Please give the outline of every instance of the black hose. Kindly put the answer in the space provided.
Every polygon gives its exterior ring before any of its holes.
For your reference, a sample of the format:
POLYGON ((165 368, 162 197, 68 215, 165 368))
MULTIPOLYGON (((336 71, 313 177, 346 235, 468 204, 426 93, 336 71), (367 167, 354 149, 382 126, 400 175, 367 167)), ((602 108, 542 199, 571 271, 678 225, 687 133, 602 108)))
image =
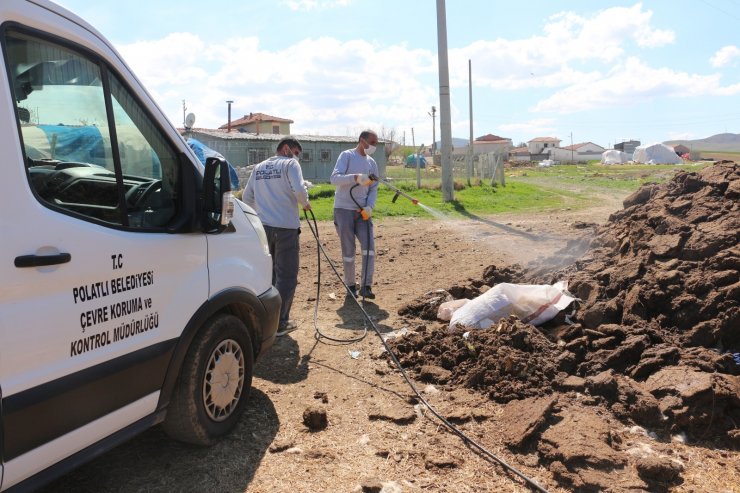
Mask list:
MULTIPOLYGON (((379 330, 367 312, 357 299, 353 297, 365 318, 376 334, 405 380, 417 397, 431 413, 445 425, 452 433, 461 438, 464 443, 485 457, 499 464, 506 470, 514 474, 523 480, 536 491, 543 493, 548 493, 544 487, 488 450, 482 445, 468 436, 445 418, 426 400, 408 376, 405 370, 387 343, 383 338, 379 330)), ((312 210, 304 211, 304 215, 315 238, 318 250, 325 258, 349 293, 349 289, 321 244, 319 239, 317 223, 312 210), (308 220, 308 212, 310 212, 313 224, 308 220)), ((332 341, 345 343, 352 342, 351 340, 339 340, 328 337, 320 333, 316 324, 319 302, 318 287, 314 315, 314 323, 318 338, 322 337, 332 341)), ((362 337, 355 339, 360 341, 367 335, 367 326, 365 326, 365 332, 362 337)), ((320 256, 319 254, 318 275, 320 285, 320 256)))
MULTIPOLYGON (((318 322, 318 311, 320 299, 321 283, 321 254, 323 253, 328 263, 345 288, 348 295, 352 297, 359 305, 358 301, 342 278, 337 269, 324 250, 320 242, 319 237, 318 229, 314 213, 310 210, 304 210, 304 216, 309 227, 316 240, 317 246, 317 285, 316 298, 314 307, 313 322, 317 340, 325 339, 340 344, 349 344, 363 340, 367 335, 367 325, 363 325, 363 335, 353 338, 341 339, 332 337, 325 334, 319 329, 318 322), (313 224, 309 221, 308 214, 310 212, 313 224)), ((359 309, 364 310, 361 305, 359 309)))

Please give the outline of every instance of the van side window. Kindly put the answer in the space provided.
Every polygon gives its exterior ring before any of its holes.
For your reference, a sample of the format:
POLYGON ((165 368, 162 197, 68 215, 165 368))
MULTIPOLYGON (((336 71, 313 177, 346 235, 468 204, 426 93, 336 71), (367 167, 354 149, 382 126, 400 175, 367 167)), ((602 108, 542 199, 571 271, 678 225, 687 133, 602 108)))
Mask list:
POLYGON ((126 189, 126 198, 129 226, 146 228, 166 226, 177 212, 177 193, 179 180, 177 156, 139 104, 135 101, 116 77, 111 75, 110 82, 114 119, 122 172, 126 189))
POLYGON ((165 227, 177 213, 178 167, 176 154, 135 99, 113 74, 93 56, 23 32, 8 30, 5 35, 9 78, 17 106, 16 115, 21 134, 30 184, 38 199, 50 208, 95 222, 133 229, 151 229, 165 227))

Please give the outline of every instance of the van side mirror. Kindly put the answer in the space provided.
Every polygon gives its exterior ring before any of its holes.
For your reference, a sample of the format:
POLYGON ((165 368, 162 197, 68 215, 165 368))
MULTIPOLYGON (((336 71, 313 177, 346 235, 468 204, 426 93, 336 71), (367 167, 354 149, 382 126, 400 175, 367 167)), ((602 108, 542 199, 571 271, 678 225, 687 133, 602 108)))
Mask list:
POLYGON ((234 210, 228 163, 223 159, 209 156, 206 160, 203 182, 203 193, 202 226, 204 231, 210 233, 218 233, 226 229, 232 219, 234 210))

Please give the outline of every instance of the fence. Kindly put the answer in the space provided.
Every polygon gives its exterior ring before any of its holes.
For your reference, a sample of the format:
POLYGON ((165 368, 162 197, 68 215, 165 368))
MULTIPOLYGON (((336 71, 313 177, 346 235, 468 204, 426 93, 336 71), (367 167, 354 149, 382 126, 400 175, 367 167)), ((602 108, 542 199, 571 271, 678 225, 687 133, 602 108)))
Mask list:
MULTIPOLYGON (((492 152, 494 153, 481 154, 473 156, 472 168, 470 174, 471 182, 477 182, 489 184, 493 186, 497 184, 505 186, 504 165, 506 154, 492 152)), ((468 156, 459 154, 453 154, 452 161, 453 180, 466 184, 468 176, 467 168, 468 164, 468 156)), ((386 168, 388 176, 396 180, 407 181, 412 181, 416 179, 416 168, 396 168, 390 166, 386 168)), ((428 165, 420 170, 420 179, 427 183, 441 183, 441 167, 437 165, 428 165)), ((435 161, 439 163, 439 157, 435 161)), ((433 161, 429 158, 428 162, 433 161)))

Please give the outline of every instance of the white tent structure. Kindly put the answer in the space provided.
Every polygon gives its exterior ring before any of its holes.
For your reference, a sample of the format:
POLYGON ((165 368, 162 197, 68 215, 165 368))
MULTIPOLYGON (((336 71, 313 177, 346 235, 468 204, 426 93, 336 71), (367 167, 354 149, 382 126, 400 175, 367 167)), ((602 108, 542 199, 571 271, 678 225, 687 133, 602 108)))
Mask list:
POLYGON ((601 159, 601 163, 609 165, 626 163, 630 161, 630 156, 628 153, 614 149, 610 149, 602 153, 601 159))
POLYGON ((633 161, 637 163, 654 164, 682 164, 683 162, 682 158, 678 156, 672 148, 662 143, 649 144, 651 145, 638 146, 635 150, 633 156, 633 161))

